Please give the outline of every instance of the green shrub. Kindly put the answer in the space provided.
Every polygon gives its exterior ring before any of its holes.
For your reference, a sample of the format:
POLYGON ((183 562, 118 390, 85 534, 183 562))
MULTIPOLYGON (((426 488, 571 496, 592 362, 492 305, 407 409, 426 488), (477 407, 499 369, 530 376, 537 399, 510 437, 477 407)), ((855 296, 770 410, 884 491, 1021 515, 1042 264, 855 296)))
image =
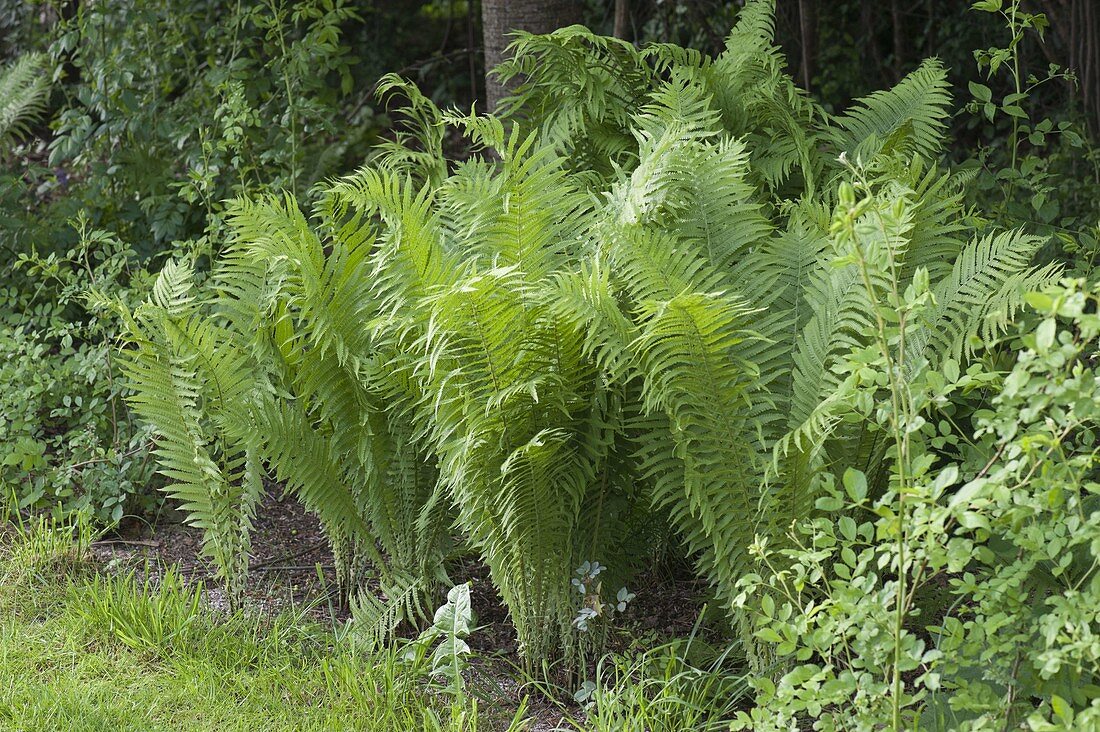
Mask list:
POLYGON ((113 298, 135 303, 146 295, 148 276, 133 267, 133 251, 105 232, 90 230, 85 222, 78 223, 80 242, 62 255, 20 255, 0 292, 0 378, 6 386, 0 396, 0 484, 7 494, 14 492, 22 509, 45 510, 61 514, 86 511, 99 525, 116 524, 124 514, 145 514, 159 503, 147 484, 154 477, 148 451, 149 432, 133 421, 123 398, 127 388, 117 368, 114 339, 120 323, 108 311, 84 301, 91 291, 109 291, 113 298))
POLYGON ((50 164, 65 171, 67 197, 77 197, 94 214, 97 225, 111 228, 135 243, 143 256, 152 256, 180 241, 218 234, 222 202, 229 197, 257 191, 264 185, 302 191, 333 171, 343 149, 330 149, 341 100, 351 92, 353 56, 341 39, 344 25, 357 16, 346 2, 259 0, 229 4, 204 0, 183 3, 166 0, 141 0, 133 3, 89 4, 59 26, 50 51, 74 73, 72 97, 56 117, 50 147, 50 164))
POLYGON ((934 302, 915 289, 887 308, 894 315, 880 326, 880 346, 853 356, 847 367, 876 399, 866 419, 892 437, 889 489, 881 495, 869 490, 866 474, 850 467, 816 504, 824 513, 794 526, 792 547, 777 549, 760 536, 754 548, 759 570, 742 578, 742 607, 753 608, 755 636, 772 645, 785 673, 753 679, 758 695, 754 709, 741 713, 737 728, 785 730, 807 718, 823 729, 858 730, 915 728, 980 730, 1022 726, 1035 730, 1092 729, 1100 719, 1100 687, 1097 683, 1100 588, 1100 485, 1096 483, 1095 436, 1100 381, 1093 362, 1100 333, 1096 291, 1077 279, 1027 297, 1044 320, 1026 337, 1015 367, 1002 378, 976 364, 963 374, 953 361, 936 370, 928 364, 900 361, 906 324, 934 302), (998 385, 990 405, 976 414, 978 429, 970 459, 955 463, 937 454, 932 441, 941 432, 932 421, 955 394, 992 385, 998 385))

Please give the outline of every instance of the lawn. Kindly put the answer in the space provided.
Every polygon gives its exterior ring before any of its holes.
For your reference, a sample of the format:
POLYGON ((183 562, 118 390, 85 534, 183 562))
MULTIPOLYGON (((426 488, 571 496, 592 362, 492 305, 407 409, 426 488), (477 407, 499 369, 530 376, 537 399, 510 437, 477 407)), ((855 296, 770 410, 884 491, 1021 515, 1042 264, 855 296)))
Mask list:
POLYGON ((95 732, 148 732, 154 730, 454 730, 507 729, 510 720, 477 709, 477 701, 453 702, 404 666, 398 653, 357 654, 349 643, 338 643, 334 631, 299 610, 268 617, 250 613, 218 614, 206 607, 198 587, 187 585, 171 569, 147 584, 132 573, 105 574, 89 560, 87 529, 56 528, 44 523, 7 529, 0 550, 0 724, 6 730, 95 732))

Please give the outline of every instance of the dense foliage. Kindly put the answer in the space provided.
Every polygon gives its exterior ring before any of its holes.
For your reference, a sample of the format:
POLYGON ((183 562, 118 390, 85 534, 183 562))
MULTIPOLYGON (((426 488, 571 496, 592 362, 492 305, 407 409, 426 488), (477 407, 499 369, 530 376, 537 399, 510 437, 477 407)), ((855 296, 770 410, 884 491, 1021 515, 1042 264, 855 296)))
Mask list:
MULTIPOLYGON (((548 35, 519 34, 499 76, 514 83, 497 115, 462 111, 394 73, 376 83, 382 100, 404 99, 396 129, 366 152, 367 129, 342 135, 334 119, 354 81, 344 29, 357 13, 340 1, 284 5, 268 0, 202 32, 208 58, 191 77, 165 58, 135 84, 130 55, 172 16, 175 47, 184 48, 213 8, 194 2, 178 17, 156 1, 91 10, 64 27, 83 38, 118 40, 118 49, 57 38, 58 57, 95 82, 57 118, 49 154, 81 171, 84 207, 67 246, 21 248, 43 230, 14 205, 10 231, 21 284, 7 288, 0 352, 5 353, 0 475, 25 508, 85 509, 108 523, 153 506, 143 488, 155 461, 164 490, 195 528, 234 605, 247 587, 253 525, 268 485, 281 484, 322 521, 353 616, 341 641, 376 654, 395 647, 466 710, 467 637, 476 631, 466 573, 470 556, 482 563, 515 631, 524 674, 570 685, 595 728, 714 729, 1086 729, 1099 724, 1100 508, 1095 462, 1098 318, 1096 188, 1097 157, 1083 129, 1068 120, 1030 119, 1028 101, 1069 72, 1053 65, 1043 78, 1021 72, 1021 42, 1047 23, 1021 2, 976 2, 973 9, 1003 21, 1010 41, 974 53, 985 82, 968 84, 974 133, 990 138, 977 152, 953 147, 952 84, 942 61, 926 59, 894 85, 838 107, 799 88, 775 39, 775 3, 748 0, 718 54, 658 42, 639 46, 572 26, 548 35), (683 557, 705 583, 723 652, 692 658, 696 636, 631 657, 603 654, 635 598, 663 592, 643 571, 665 556, 683 557), (140 246, 163 252, 154 277, 124 240, 152 221, 140 246)), ((0 76, 0 140, 16 145, 45 106, 44 60, 29 54, 0 76)))
MULTIPOLYGON (((120 326, 108 313, 86 306, 84 295, 93 290, 136 304, 147 295, 152 277, 169 251, 205 262, 224 245, 224 203, 235 195, 257 195, 269 187, 297 189, 306 196, 314 183, 360 162, 385 120, 370 102, 372 86, 384 71, 426 57, 449 42, 447 29, 466 9, 411 2, 358 9, 347 3, 263 1, 233 3, 144 0, 130 3, 0 3, 0 24, 7 39, 0 53, 27 52, 5 63, 0 83, 0 319, 0 362, 6 388, 0 399, 0 480, 27 507, 54 509, 63 514, 90 508, 106 524, 128 515, 143 518, 158 506, 146 434, 130 415, 122 397, 126 387, 113 354, 120 326), (416 42, 378 44, 377 23, 418 27, 416 42)), ((462 85, 449 82, 436 89, 446 98, 462 85)))

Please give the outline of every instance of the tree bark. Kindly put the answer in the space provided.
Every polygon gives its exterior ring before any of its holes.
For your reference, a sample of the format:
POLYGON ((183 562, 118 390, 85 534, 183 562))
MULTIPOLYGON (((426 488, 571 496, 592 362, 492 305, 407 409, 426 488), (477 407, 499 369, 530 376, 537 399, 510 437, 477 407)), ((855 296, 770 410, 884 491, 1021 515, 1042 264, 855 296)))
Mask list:
POLYGON ((632 30, 630 20, 630 7, 629 0, 615 0, 615 10, 613 34, 616 38, 629 41, 632 40, 632 30))
POLYGON ((901 0, 891 0, 891 14, 893 29, 894 61, 895 77, 900 80, 908 71, 907 67, 909 55, 908 44, 908 29, 906 28, 904 14, 902 7, 901 0))
POLYGON ((507 91, 491 70, 504 59, 507 46, 510 42, 509 33, 516 30, 522 30, 534 33, 548 33, 559 28, 579 21, 581 8, 580 0, 482 0, 482 20, 486 75, 486 109, 493 110, 507 91))
MULTIPOLYGON (((1100 135, 1100 12, 1097 8, 1094 0, 1042 0, 1029 4, 1028 10, 1038 10, 1044 12, 1050 22, 1054 37, 1062 51, 1056 62, 1074 71, 1077 77, 1077 87, 1072 91, 1077 95, 1091 132, 1095 135, 1100 135)), ((1044 42, 1043 49, 1050 57, 1054 57, 1044 42)))
POLYGON ((816 65, 818 49, 818 0, 799 0, 799 27, 801 42, 801 68, 802 86, 806 91, 810 91, 812 82, 816 72, 816 65))

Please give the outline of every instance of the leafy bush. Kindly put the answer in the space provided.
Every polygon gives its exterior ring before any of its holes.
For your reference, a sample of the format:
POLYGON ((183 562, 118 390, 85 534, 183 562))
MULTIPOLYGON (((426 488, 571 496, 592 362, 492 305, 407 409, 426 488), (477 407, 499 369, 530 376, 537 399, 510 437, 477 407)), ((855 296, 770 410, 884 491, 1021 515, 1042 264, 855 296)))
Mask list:
POLYGON ((1041 39, 1049 22, 1043 13, 1034 13, 1020 0, 1006 2, 973 2, 972 10, 991 15, 1002 23, 1006 43, 974 51, 982 82, 973 81, 968 84, 972 99, 965 107, 972 114, 967 125, 983 134, 975 150, 964 151, 973 158, 963 163, 976 174, 969 194, 980 208, 1000 221, 1026 225, 1036 232, 1053 238, 1047 249, 1068 259, 1079 276, 1092 277, 1100 244, 1100 236, 1094 203, 1100 191, 1100 153, 1082 125, 1065 111, 1051 116, 1041 116, 1033 106, 1043 91, 1057 84, 1076 85, 1075 70, 1051 63, 1044 73, 1028 72, 1029 64, 1021 48, 1030 35, 1041 39), (994 93, 998 86, 1008 91, 1002 95, 994 93))
POLYGON ((338 101, 350 92, 353 58, 341 39, 342 26, 356 15, 345 2, 261 0, 230 5, 204 0, 182 3, 159 0, 87 5, 59 29, 51 51, 78 75, 75 98, 59 113, 50 145, 50 165, 64 169, 71 180, 69 195, 80 196, 103 224, 140 243, 144 254, 151 255, 178 240, 195 238, 217 229, 221 202, 233 195, 257 191, 262 184, 299 191, 332 172, 333 151, 325 150, 333 132, 338 101))
POLYGON ((116 524, 125 513, 143 514, 157 504, 146 485, 154 475, 148 457, 149 434, 132 420, 123 398, 127 389, 115 363, 117 323, 104 309, 86 306, 85 296, 91 290, 109 290, 116 299, 135 303, 146 295, 146 274, 132 270, 133 251, 105 232, 91 230, 81 221, 80 243, 62 255, 24 255, 15 260, 15 269, 0 295, 0 377, 5 385, 0 397, 0 484, 8 495, 14 492, 21 508, 67 513, 85 511, 100 524, 116 524))
POLYGON ((867 475, 850 467, 817 503, 823 514, 795 525, 792 548, 774 549, 762 536, 754 546, 760 570, 741 579, 743 606, 756 608, 756 635, 773 646, 786 671, 777 680, 757 676, 753 683, 759 693, 754 710, 740 713, 737 728, 786 730, 799 719, 811 718, 823 729, 867 730, 883 728, 993 729, 1026 724, 1029 729, 1086 729, 1100 721, 1100 689, 1096 681, 1100 538, 1100 487, 1095 480, 1095 435, 1099 379, 1093 362, 1100 326, 1096 314, 1097 292, 1078 279, 1028 297, 1044 320, 1025 340, 1015 367, 1002 379, 976 365, 963 374, 953 361, 940 370, 900 361, 906 321, 933 302, 917 289, 887 307, 896 315, 880 327, 879 347, 848 362, 868 390, 889 394, 866 419, 893 435, 888 491, 869 492, 867 475), (938 457, 930 442, 939 431, 927 421, 956 393, 993 384, 999 385, 990 407, 977 414, 976 450, 960 464, 938 457), (770 593, 763 604, 750 599, 762 592, 770 593))

